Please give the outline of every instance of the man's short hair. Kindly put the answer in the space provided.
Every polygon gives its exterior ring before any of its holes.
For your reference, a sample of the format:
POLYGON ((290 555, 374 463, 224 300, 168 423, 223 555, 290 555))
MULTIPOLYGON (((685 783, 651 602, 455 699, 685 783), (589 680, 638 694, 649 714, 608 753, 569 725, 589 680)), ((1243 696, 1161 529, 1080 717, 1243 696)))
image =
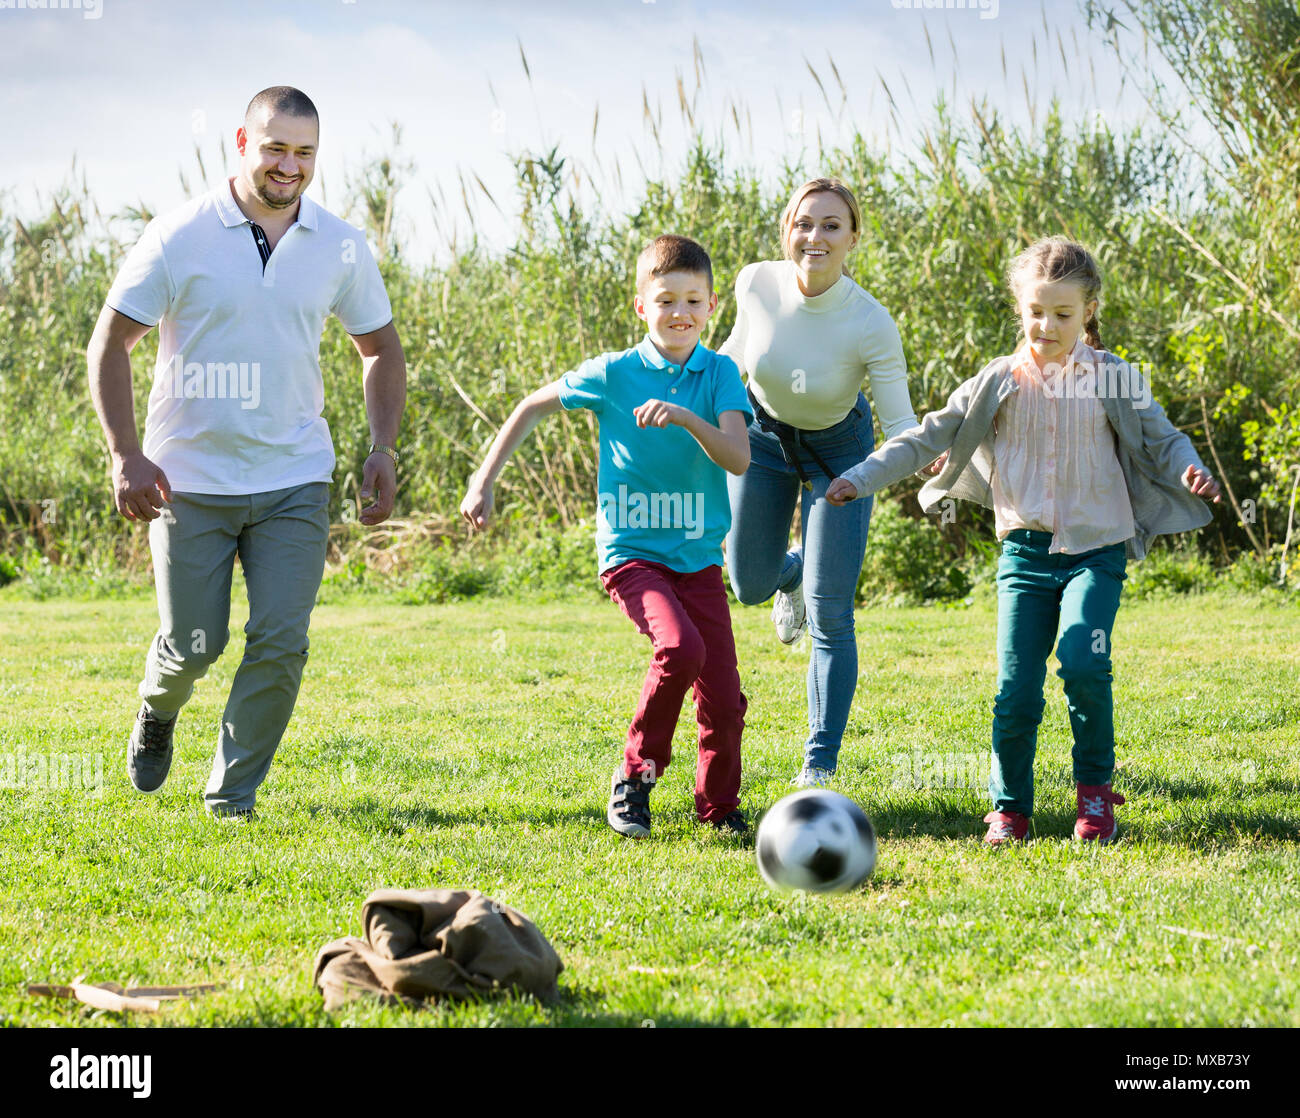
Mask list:
POLYGON ((277 86, 267 88, 256 94, 247 106, 245 117, 245 129, 257 117, 263 114, 267 115, 282 114, 301 117, 308 117, 314 120, 319 128, 319 116, 315 105, 307 95, 297 88, 286 86, 277 86))
POLYGON ((683 236, 667 234, 658 237, 645 248, 638 257, 636 273, 636 288, 639 293, 648 279, 677 271, 701 273, 707 277, 709 290, 713 291, 713 272, 709 254, 698 242, 683 236))

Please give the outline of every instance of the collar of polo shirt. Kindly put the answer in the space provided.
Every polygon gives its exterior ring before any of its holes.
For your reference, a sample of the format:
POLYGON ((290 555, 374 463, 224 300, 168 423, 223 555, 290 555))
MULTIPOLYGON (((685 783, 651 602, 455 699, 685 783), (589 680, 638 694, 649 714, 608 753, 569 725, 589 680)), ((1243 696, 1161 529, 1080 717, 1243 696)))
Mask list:
MULTIPOLYGON (((667 359, 658 350, 648 334, 637 347, 638 352, 647 366, 661 370, 679 368, 678 364, 667 359)), ((689 372, 702 372, 707 366, 708 352, 702 343, 698 343, 682 368, 689 372)))
MULTIPOLYGON (((218 212, 224 225, 230 229, 245 224, 252 224, 251 219, 244 215, 236 203, 230 182, 228 179, 224 190, 216 189, 213 194, 218 212)), ((299 197, 299 209, 296 221, 299 225, 314 232, 318 227, 317 205, 304 194, 299 197)))

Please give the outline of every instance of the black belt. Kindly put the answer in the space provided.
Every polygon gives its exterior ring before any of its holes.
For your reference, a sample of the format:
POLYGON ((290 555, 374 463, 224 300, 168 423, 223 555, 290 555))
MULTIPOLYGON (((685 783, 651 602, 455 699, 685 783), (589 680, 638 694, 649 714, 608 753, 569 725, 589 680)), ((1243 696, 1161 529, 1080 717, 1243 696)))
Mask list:
POLYGON ((776 436, 780 444, 785 462, 796 471, 804 488, 811 490, 812 484, 800 461, 799 446, 807 451, 827 478, 832 480, 838 476, 825 462, 815 449, 802 438, 806 431, 775 419, 762 406, 747 385, 748 397, 761 430, 776 436))

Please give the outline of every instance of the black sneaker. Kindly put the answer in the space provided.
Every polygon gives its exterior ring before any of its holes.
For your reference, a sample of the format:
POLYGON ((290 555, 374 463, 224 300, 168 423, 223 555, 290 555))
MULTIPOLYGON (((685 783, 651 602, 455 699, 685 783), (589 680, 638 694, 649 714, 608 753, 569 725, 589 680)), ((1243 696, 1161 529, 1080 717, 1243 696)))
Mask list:
POLYGON ((649 774, 640 774, 636 777, 628 777, 624 770, 624 763, 619 761, 612 779, 610 800, 607 815, 608 824, 620 834, 632 838, 644 838, 650 835, 651 821, 649 809, 649 795, 654 783, 654 779, 645 779, 649 774))
POLYGON ((744 812, 738 808, 723 817, 711 821, 710 825, 719 832, 727 835, 742 836, 750 834, 750 824, 744 812))
POLYGON ((251 807, 236 807, 232 805, 219 805, 208 808, 209 815, 215 820, 223 822, 252 822, 258 819, 255 809, 251 807))
POLYGON ((128 745, 127 760, 127 771, 133 786, 142 793, 153 793, 159 790, 168 776, 173 753, 173 733, 176 719, 164 720, 157 718, 142 704, 128 745))

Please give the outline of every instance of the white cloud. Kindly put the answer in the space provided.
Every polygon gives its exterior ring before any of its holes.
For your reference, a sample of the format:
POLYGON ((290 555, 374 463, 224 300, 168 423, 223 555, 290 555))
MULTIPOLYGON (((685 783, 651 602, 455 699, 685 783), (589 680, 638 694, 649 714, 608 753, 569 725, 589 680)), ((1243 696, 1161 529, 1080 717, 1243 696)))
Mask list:
MULTIPOLYGON (((399 122, 419 177, 400 199, 421 251, 434 249, 428 190, 441 190, 467 233, 457 172, 476 172, 507 211, 513 203, 513 153, 557 144, 570 161, 593 171, 592 116, 599 105, 598 157, 609 175, 617 158, 626 185, 634 185, 637 154, 653 172, 661 163, 642 118, 642 85, 662 115, 666 168, 674 170, 688 136, 677 107, 676 74, 695 92, 693 41, 698 37, 706 68, 696 116, 707 135, 724 135, 730 152, 776 173, 781 157, 798 151, 794 112, 802 111, 806 143, 847 137, 854 127, 881 135, 889 118, 878 71, 894 91, 906 133, 928 116, 937 92, 955 89, 958 113, 973 93, 988 95, 1007 119, 1025 118, 1019 71, 1029 11, 1031 35, 1042 32, 1038 5, 1002 0, 999 20, 979 20, 974 12, 900 13, 886 0, 801 7, 769 0, 565 2, 404 3, 392 0, 310 4, 261 0, 183 6, 131 0, 104 0, 104 18, 86 22, 67 13, 0 13, 0 107, 8 121, 9 149, 0 181, 27 208, 60 181, 77 152, 100 206, 109 211, 141 199, 158 210, 183 200, 178 171, 197 179, 193 148, 199 142, 211 178, 220 176, 219 139, 233 159, 233 134, 251 94, 269 84, 297 84, 315 99, 322 114, 322 145, 316 195, 341 210, 346 173, 385 143, 390 119, 399 122), (739 146, 727 106, 736 101, 752 118, 754 147, 739 146), (827 54, 834 59, 850 97, 843 110, 827 54), (829 111, 809 71, 814 66, 839 116, 829 111), (1006 41, 1011 81, 1002 78, 999 48, 1006 41), (936 63, 931 66, 921 29, 930 31, 936 63), (531 83, 520 62, 519 41, 529 59, 531 83)), ((1057 90, 1081 111, 1089 92, 1054 75, 1055 42, 1040 54, 1038 95, 1057 90)), ((480 238, 500 244, 509 229, 482 198, 472 196, 480 238)), ((1053 5, 1049 21, 1085 30, 1072 4, 1053 5)), ((1100 77, 1114 72, 1100 46, 1095 53, 1100 77)))

